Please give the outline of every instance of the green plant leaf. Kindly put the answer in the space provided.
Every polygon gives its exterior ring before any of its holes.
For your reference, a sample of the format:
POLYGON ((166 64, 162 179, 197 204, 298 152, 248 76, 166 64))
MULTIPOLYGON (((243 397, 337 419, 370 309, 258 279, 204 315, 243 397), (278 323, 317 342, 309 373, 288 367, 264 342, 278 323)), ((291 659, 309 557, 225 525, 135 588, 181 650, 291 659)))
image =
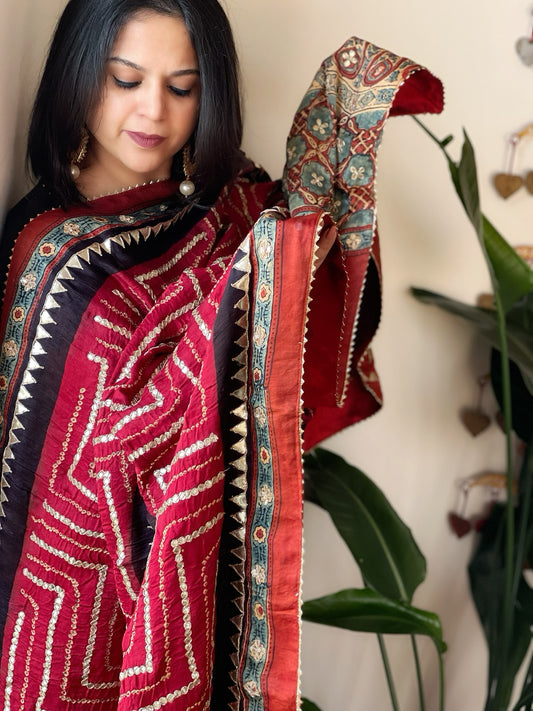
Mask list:
POLYGON ((348 589, 303 603, 302 612, 304 620, 360 632, 371 632, 381 634, 419 634, 432 637, 441 653, 447 649, 442 637, 441 625, 437 615, 385 597, 374 590, 366 589, 348 589))
POLYGON ((493 708, 506 708, 512 692, 515 677, 527 652, 531 640, 530 621, 524 611, 528 607, 530 600, 530 590, 523 579, 518 588, 512 627, 504 633, 502 611, 505 581, 505 539, 503 534, 505 523, 505 507, 496 504, 482 528, 478 544, 468 568, 472 594, 487 641, 489 649, 490 665, 489 675, 490 683, 497 689, 499 704, 504 704, 493 708), (503 649, 503 641, 506 636, 508 640, 508 649, 503 649))
POLYGON ((533 290, 533 271, 528 265, 507 242, 488 220, 483 215, 482 223, 483 242, 486 256, 490 264, 491 270, 499 292, 503 308, 506 313, 517 302, 533 290))
MULTIPOLYGON (((514 305, 508 314, 507 331, 509 357, 519 368, 529 392, 533 394, 533 333, 524 329, 526 321, 526 316, 519 317, 519 309, 527 309, 529 323, 533 323, 533 299, 528 295, 525 299, 514 305)), ((447 312, 459 316, 474 325, 493 347, 499 350, 501 345, 498 333, 498 324, 496 312, 488 309, 484 309, 466 304, 434 292, 418 288, 412 288, 411 292, 413 296, 423 303, 437 306, 447 312)))
POLYGON ((478 307, 467 304, 448 297, 439 293, 416 287, 411 287, 411 293, 416 299, 425 304, 436 306, 447 312, 460 317, 468 321, 481 331, 495 347, 499 346, 496 313, 491 310, 478 307))
POLYGON ((306 698, 302 698, 301 709, 301 711, 321 711, 319 707, 314 703, 306 698))
MULTIPOLYGON (((525 384, 524 380, 519 369, 514 362, 510 362, 510 369, 511 399, 512 428, 521 440, 525 442, 529 441, 533 439, 533 396, 529 391, 525 384)), ((497 401, 503 411, 503 393, 501 372, 501 355, 496 349, 492 349, 490 366, 491 380, 492 387, 497 401)))
POLYGON ((329 513, 337 529, 349 548, 361 571, 367 585, 389 598, 406 602, 410 601, 415 590, 425 577, 426 567, 425 560, 409 529, 400 519, 382 492, 363 472, 349 464, 342 457, 323 449, 318 448, 304 457, 304 469, 321 504, 329 513))
POLYGON ((442 142, 438 142, 447 159, 453 184, 479 240, 491 277, 494 289, 499 293, 503 309, 506 313, 516 301, 533 289, 533 271, 527 264, 506 241, 481 211, 480 204, 475 153, 468 135, 465 131, 460 162, 456 165, 449 157, 442 142))
POLYGON ((482 221, 481 217, 476 165, 473 147, 466 132, 463 132, 464 138, 460 162, 457 168, 457 183, 456 188, 469 218, 477 234, 481 239, 482 231, 482 221))
POLYGON ((475 231, 488 266, 494 289, 498 291, 505 313, 518 300, 533 289, 533 271, 499 233, 481 211, 480 205, 475 154, 471 141, 465 131, 460 161, 458 165, 449 155, 445 148, 453 137, 449 136, 440 141, 418 118, 414 119, 442 151, 447 161, 453 185, 475 231))
POLYGON ((533 289, 526 294, 514 303, 510 310, 507 312, 506 319, 507 324, 520 329, 526 334, 533 337, 533 289))

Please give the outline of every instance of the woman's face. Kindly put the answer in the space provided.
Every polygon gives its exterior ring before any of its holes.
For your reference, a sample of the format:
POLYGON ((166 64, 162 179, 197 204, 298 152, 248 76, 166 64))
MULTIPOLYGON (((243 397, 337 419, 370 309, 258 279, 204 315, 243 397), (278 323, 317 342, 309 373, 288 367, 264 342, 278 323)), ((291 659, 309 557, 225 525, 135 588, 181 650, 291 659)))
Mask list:
POLYGON ((119 33, 106 64, 106 77, 102 100, 87 122, 90 135, 87 169, 82 170, 78 183, 81 191, 87 195, 114 191, 153 180, 169 177, 173 157, 189 139, 195 127, 199 110, 200 86, 197 56, 183 21, 178 18, 147 11, 135 15, 119 33))

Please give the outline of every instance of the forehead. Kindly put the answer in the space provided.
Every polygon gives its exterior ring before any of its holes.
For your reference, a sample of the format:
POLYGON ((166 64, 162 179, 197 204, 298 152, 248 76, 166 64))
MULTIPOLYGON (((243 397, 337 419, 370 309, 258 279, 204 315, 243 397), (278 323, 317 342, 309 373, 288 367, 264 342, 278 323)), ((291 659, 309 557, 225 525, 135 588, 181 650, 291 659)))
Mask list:
POLYGON ((117 56, 133 61, 141 66, 149 68, 152 64, 167 65, 174 70, 185 67, 190 68, 197 68, 198 64, 196 54, 185 23, 180 17, 159 13, 149 10, 144 10, 136 13, 128 19, 119 32, 112 47, 111 56, 117 56))

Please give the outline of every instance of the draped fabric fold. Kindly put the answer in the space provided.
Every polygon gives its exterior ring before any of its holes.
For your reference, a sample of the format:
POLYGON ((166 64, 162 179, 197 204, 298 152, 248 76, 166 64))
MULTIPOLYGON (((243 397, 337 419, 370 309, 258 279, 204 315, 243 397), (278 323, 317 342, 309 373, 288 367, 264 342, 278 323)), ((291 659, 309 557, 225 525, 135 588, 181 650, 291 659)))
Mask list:
POLYGON ((3 308, 0 392, 3 455, 0 494, 0 626, 2 633, 0 698, 5 708, 70 710, 235 709, 283 711, 299 707, 302 451, 335 431, 374 413, 382 399, 368 346, 379 321, 380 269, 375 222, 375 155, 385 119, 399 96, 402 110, 441 110, 440 83, 421 67, 354 38, 324 64, 298 112, 289 141, 284 191, 251 166, 226 188, 211 209, 183 204, 172 182, 156 183, 62 211, 41 185, 9 216, 3 251, 11 254, 3 308), (317 270, 317 249, 335 225, 339 236, 324 262, 317 270), (417 79, 410 95, 406 90, 411 77, 417 79))

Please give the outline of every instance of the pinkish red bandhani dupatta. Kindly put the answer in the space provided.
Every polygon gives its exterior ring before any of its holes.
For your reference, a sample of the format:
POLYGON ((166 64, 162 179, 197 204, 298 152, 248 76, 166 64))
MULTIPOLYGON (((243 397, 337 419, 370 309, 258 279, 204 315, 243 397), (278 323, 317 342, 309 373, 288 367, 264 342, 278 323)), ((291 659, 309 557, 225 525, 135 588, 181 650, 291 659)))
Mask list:
POLYGON ((232 709, 291 711, 299 706, 300 594, 302 531, 302 451, 337 430, 373 413, 382 399, 368 346, 379 320, 380 276, 374 205, 375 154, 385 120, 396 100, 403 112, 441 110, 440 84, 425 69, 362 41, 351 40, 324 64, 300 108, 290 140, 285 185, 287 200, 255 170, 244 171, 209 210, 181 203, 173 183, 154 184, 66 211, 54 207, 45 188, 38 187, 10 217, 8 235, 14 239, 3 308, 0 392, 3 416, 0 553, 1 704, 6 709, 126 711, 232 709), (340 235, 323 265, 316 269, 317 243, 335 221, 340 235))

